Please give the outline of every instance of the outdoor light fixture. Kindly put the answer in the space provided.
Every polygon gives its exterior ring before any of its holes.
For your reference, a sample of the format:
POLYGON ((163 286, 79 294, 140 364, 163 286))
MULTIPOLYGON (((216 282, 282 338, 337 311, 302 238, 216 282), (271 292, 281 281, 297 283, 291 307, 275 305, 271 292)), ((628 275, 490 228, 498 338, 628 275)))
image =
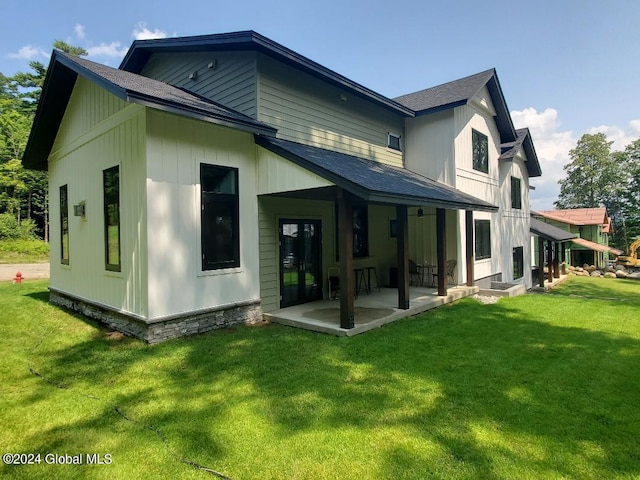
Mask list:
POLYGON ((417 212, 417 216, 420 218, 424 217, 424 210, 420 207, 417 212))
POLYGON ((78 204, 74 206, 74 216, 76 216, 85 217, 86 213, 85 205, 85 201, 83 201, 78 204))

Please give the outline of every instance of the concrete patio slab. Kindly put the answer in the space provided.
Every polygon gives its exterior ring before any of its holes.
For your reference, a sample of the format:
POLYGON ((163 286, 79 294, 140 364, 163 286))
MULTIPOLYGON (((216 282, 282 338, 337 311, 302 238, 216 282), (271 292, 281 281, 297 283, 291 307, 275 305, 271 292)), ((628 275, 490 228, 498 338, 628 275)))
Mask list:
POLYGON ((355 327, 351 329, 340 328, 340 309, 338 300, 322 300, 294 306, 263 314, 264 320, 290 326, 338 336, 354 336, 406 317, 410 317, 440 306, 478 293, 479 287, 456 286, 448 288, 446 296, 438 297, 436 289, 430 288, 415 287, 410 289, 410 308, 406 310, 396 308, 398 301, 398 294, 397 289, 381 288, 380 292, 374 291, 369 295, 361 294, 355 301, 355 327))

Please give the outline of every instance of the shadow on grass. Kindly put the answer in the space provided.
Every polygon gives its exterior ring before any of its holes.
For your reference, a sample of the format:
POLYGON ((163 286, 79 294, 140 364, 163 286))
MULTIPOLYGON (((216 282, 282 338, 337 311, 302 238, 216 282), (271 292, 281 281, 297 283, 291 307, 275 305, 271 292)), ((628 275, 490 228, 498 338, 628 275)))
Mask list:
MULTIPOLYGON (((574 476, 583 468, 586 476, 640 475, 640 455, 636 446, 640 428, 640 368, 640 340, 585 328, 564 327, 541 321, 530 311, 520 311, 514 302, 483 305, 467 300, 414 319, 402 321, 354 338, 337 338, 276 326, 265 328, 243 328, 143 348, 134 344, 114 351, 104 338, 94 338, 58 352, 48 361, 57 380, 90 381, 98 389, 121 388, 117 402, 134 410, 138 405, 163 404, 158 410, 141 408, 141 422, 159 427, 182 454, 204 464, 225 461, 227 452, 220 446, 233 439, 211 433, 232 408, 244 405, 274 432, 273 443, 303 433, 332 438, 334 452, 351 449, 357 463, 362 446, 342 443, 341 430, 356 429, 363 444, 382 442, 377 446, 382 478, 402 477, 411 478, 463 476, 481 478, 521 474, 525 476, 574 476), (139 374, 139 387, 118 387, 117 379, 139 374), (406 436, 430 450, 406 446, 406 436), (403 432, 398 438, 381 435, 386 429, 403 432), (137 392, 147 389, 144 399, 137 392)), ((90 428, 79 422, 70 429, 90 428)), ((583 294, 588 295, 592 287, 584 287, 583 294)))
POLYGON ((25 296, 38 301, 46 303, 49 303, 49 292, 47 291, 39 291, 35 292, 27 293, 25 296))

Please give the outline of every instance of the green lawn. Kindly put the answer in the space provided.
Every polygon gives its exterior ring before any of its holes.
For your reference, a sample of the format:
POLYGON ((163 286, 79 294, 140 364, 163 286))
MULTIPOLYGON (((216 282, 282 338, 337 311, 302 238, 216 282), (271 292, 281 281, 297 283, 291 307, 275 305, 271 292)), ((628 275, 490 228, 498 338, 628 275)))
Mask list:
POLYGON ((485 306, 470 299, 351 338, 338 338, 280 326, 242 327, 150 346, 131 339, 109 339, 101 328, 47 304, 46 282, 0 283, 2 354, 0 366, 0 451, 43 454, 41 465, 0 466, 0 477, 24 478, 214 478, 206 472, 188 465, 183 459, 212 469, 234 479, 277 479, 572 478, 581 479, 640 478, 640 282, 575 277, 551 294, 522 296, 485 306), (112 455, 111 465, 44 465, 44 453, 66 454, 95 453, 112 455))

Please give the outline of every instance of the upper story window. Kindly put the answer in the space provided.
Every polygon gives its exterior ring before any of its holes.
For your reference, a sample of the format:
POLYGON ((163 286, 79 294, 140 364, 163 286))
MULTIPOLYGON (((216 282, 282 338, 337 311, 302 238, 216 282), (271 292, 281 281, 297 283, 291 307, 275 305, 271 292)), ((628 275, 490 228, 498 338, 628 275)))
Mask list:
POLYGON ((119 172, 119 166, 115 166, 103 171, 104 220, 105 242, 105 269, 111 271, 121 271, 120 244, 120 195, 119 172))
POLYGON ((490 220, 475 220, 475 256, 477 260, 489 258, 491 257, 491 245, 490 224, 490 220))
POLYGON ((388 148, 390 148, 396 150, 401 151, 401 137, 399 134, 395 134, 390 132, 388 134, 388 148))
POLYGON ((64 185, 60 187, 60 222, 61 244, 61 263, 67 265, 69 264, 69 219, 68 196, 68 185, 64 185))
POLYGON ((516 177, 511 177, 511 205, 513 209, 521 209, 522 207, 521 181, 521 179, 516 177))
POLYGON ((240 267, 239 240, 239 208, 238 169, 234 168, 201 164, 200 169, 201 191, 201 236, 202 270, 212 270, 236 267, 240 267))
POLYGON ((488 163, 488 137, 485 135, 475 130, 472 130, 473 167, 472 168, 487 174, 489 170, 488 163))

